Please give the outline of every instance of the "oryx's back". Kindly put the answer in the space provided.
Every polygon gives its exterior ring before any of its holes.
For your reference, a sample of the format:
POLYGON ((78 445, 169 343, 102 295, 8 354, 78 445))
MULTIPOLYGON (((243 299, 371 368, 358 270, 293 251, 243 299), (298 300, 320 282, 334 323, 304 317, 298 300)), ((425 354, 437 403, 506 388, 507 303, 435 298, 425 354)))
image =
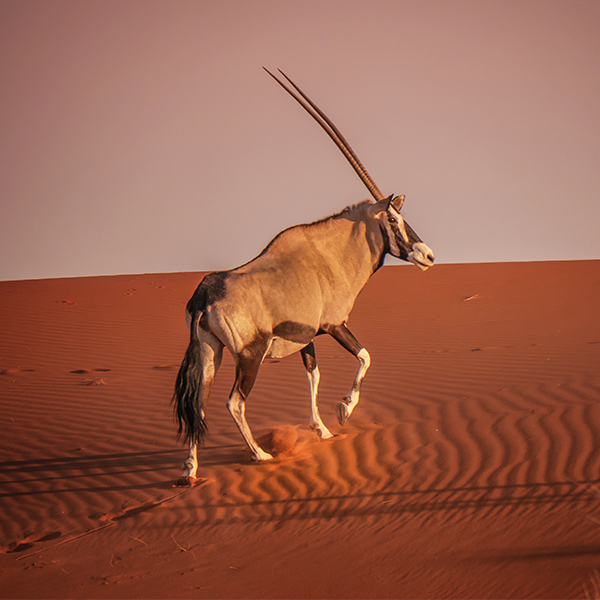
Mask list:
MULTIPOLYGON (((281 357, 293 353, 309 343, 323 325, 346 321, 357 294, 373 272, 373 257, 369 251, 369 221, 367 214, 371 204, 363 203, 321 221, 290 228, 282 232, 253 260, 233 270, 213 273, 205 277, 188 304, 188 313, 192 316, 203 312, 199 326, 209 328, 230 350, 238 352, 251 340, 260 335, 265 335, 272 339, 267 355, 281 357)), ((371 235, 376 237, 380 228, 372 228, 371 235)))

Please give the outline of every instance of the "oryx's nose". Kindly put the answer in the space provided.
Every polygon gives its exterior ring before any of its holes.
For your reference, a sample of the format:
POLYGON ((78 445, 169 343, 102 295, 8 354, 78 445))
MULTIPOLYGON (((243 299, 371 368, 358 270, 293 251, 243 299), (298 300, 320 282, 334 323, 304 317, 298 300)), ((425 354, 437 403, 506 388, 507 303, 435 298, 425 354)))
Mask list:
POLYGON ((429 262, 433 264, 435 262, 435 258, 433 254, 434 253, 428 253, 426 257, 429 262))

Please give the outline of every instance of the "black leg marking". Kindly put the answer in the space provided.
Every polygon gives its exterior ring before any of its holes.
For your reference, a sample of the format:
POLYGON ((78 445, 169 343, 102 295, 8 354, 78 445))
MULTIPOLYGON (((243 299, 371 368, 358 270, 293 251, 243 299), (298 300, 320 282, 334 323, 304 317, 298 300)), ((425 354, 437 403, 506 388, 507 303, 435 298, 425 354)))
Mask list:
POLYGON ((253 359, 241 358, 236 373, 236 380, 234 384, 234 390, 237 389, 244 400, 247 398, 251 391, 256 379, 261 364, 260 359, 253 359))
POLYGON ((322 331, 329 334, 342 346, 359 360, 359 368, 350 392, 343 400, 336 405, 336 410, 338 421, 343 426, 359 401, 359 397, 362 381, 370 364, 370 357, 367 351, 356 339, 348 329, 344 323, 340 325, 329 325, 322 327, 322 331))
POLYGON ((327 325, 321 328, 324 332, 330 335, 343 347, 356 357, 363 347, 356 339, 343 322, 341 325, 327 325))
POLYGON ((310 428, 315 431, 321 439, 328 439, 334 437, 324 424, 320 416, 317 404, 318 387, 320 378, 319 370, 317 365, 315 353, 314 345, 311 341, 309 344, 300 350, 301 355, 306 370, 309 383, 311 398, 311 407, 310 428))
POLYGON ((269 345, 269 336, 263 333, 259 333, 252 342, 243 348, 237 358, 236 381, 234 385, 234 389, 238 389, 244 400, 248 396, 255 382, 261 363, 269 345))
POLYGON ((271 455, 263 451, 254 438, 246 419, 245 414, 246 399, 254 384, 263 358, 268 346, 269 341, 267 336, 259 335, 252 343, 245 347, 237 357, 236 376, 232 391, 227 404, 229 410, 252 454, 254 460, 258 461, 272 459, 271 455))
POLYGON ((313 372, 317 365, 315 351, 313 342, 310 342, 309 344, 300 350, 301 355, 306 371, 310 374, 313 372))

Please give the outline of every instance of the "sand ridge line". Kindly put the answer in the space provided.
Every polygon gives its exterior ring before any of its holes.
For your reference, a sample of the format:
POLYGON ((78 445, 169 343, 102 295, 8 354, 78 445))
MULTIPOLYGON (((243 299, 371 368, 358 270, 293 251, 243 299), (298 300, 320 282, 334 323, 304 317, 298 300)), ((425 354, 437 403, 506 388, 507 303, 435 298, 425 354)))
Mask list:
MULTIPOLYGON (((108 373, 113 370, 110 368, 82 368, 76 369, 70 371, 71 374, 82 375, 93 375, 101 373, 108 373)), ((86 386, 104 386, 108 384, 104 379, 100 378, 95 378, 93 379, 84 379, 79 382, 79 385, 86 386)))
POLYGON ((28 373, 35 372, 35 369, 19 367, 15 368, 8 368, 0 370, 0 375, 14 375, 22 373, 28 373))
POLYGON ((91 534, 112 526, 117 524, 113 522, 109 522, 104 524, 100 526, 79 534, 74 535, 59 542, 51 546, 34 551, 24 555, 20 556, 15 559, 17 561, 23 560, 42 553, 47 551, 53 549, 91 534))
MULTIPOLYGON (((199 487, 207 484, 212 481, 209 479, 202 479, 200 478, 195 481, 194 485, 183 489, 180 488, 179 491, 159 500, 147 502, 142 504, 118 511, 114 513, 109 513, 99 517, 99 520, 104 521, 119 521, 136 515, 171 501, 192 489, 194 487, 199 487)), ((175 485, 172 487, 180 487, 175 485)))
MULTIPOLYGON (((65 544, 98 532, 109 527, 116 525, 118 521, 128 518, 147 511, 174 500, 180 496, 190 491, 192 487, 188 487, 159 500, 147 503, 102 516, 100 520, 107 522, 93 529, 74 535, 48 547, 39 549, 18 557, 14 560, 20 561, 61 546, 65 544)), ((211 482, 209 478, 204 480, 198 480, 193 487, 198 487, 205 485, 211 482)))
POLYGON ((57 531, 39 533, 28 533, 18 542, 14 542, 10 543, 5 547, 0 550, 0 553, 7 553, 5 554, 20 552, 27 550, 33 547, 34 544, 40 542, 47 542, 61 537, 63 533, 59 530, 57 531))

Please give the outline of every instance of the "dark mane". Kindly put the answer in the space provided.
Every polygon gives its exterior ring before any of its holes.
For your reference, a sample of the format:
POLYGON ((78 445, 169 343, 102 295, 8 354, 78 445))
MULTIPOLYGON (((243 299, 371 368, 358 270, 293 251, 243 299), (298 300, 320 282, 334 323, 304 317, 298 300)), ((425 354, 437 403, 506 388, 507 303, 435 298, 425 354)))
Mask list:
POLYGON ((340 218, 351 217, 356 212, 362 208, 365 204, 370 205, 374 203, 369 200, 364 200, 364 201, 350 205, 345 208, 339 212, 324 218, 319 219, 310 223, 298 225, 301 227, 310 227, 314 225, 318 225, 325 222, 336 219, 340 218))

